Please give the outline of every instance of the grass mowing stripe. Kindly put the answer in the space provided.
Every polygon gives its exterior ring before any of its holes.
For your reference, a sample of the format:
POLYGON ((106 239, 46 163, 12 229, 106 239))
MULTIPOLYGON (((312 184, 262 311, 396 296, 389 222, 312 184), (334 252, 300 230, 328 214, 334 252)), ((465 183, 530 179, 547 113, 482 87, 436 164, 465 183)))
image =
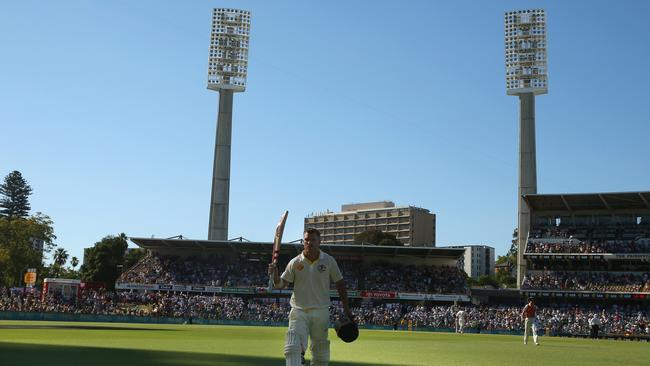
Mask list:
MULTIPOLYGON (((101 323, 10 321, 0 321, 0 365, 32 365, 46 363, 50 366, 77 364, 91 364, 99 366, 154 365, 217 365, 232 366, 255 365, 282 365, 285 328, 271 327, 181 325, 156 325, 101 323)), ((619 364, 630 366, 650 364, 650 344, 643 342, 633 342, 546 337, 541 337, 542 346, 524 345, 521 336, 465 334, 362 330, 359 340, 351 344, 344 344, 331 331, 332 349, 332 366, 406 365, 430 365, 453 366, 470 365, 493 366, 528 365, 606 366, 619 364)))

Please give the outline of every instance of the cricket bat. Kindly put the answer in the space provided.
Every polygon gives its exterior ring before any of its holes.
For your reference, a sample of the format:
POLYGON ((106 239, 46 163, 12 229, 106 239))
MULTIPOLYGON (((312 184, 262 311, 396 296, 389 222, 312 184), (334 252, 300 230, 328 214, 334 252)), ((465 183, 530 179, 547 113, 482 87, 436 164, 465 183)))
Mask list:
MULTIPOLYGON (((276 228, 273 245, 272 260, 272 264, 277 264, 279 258, 280 252, 280 247, 282 239, 284 229, 288 214, 288 211, 285 211, 282 215, 280 220, 276 228)), ((269 279, 268 289, 269 293, 274 287, 274 280, 272 275, 269 279)))

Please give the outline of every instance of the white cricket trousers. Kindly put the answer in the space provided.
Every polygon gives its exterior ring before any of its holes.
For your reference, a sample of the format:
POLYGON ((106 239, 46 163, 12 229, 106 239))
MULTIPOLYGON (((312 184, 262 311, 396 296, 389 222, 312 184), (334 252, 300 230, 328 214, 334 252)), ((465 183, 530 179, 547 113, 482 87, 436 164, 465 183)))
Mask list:
POLYGON ((524 339, 524 343, 527 343, 528 339, 529 329, 533 336, 534 343, 537 344, 538 342, 538 338, 537 331, 535 323, 536 318, 534 317, 530 317, 532 318, 526 318, 525 321, 524 339))
POLYGON ((301 354, 306 350, 308 338, 312 358, 311 362, 311 366, 327 366, 329 362, 330 352, 330 343, 328 339, 329 313, 329 309, 315 309, 303 310, 292 308, 289 315, 289 324, 286 336, 285 347, 284 352, 286 360, 286 366, 301 366, 301 354))

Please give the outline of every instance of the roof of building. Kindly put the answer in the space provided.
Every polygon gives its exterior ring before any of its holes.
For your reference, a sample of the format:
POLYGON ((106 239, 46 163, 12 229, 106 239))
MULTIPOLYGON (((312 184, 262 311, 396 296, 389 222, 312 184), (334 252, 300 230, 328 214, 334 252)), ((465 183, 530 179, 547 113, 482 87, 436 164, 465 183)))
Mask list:
MULTIPOLYGON (((464 255, 464 249, 425 247, 361 245, 322 244, 321 248, 326 252, 335 256, 408 256, 424 258, 430 257, 447 258, 459 258, 464 255)), ((256 252, 268 252, 270 257, 273 243, 268 242, 202 240, 147 238, 129 237, 129 239, 144 249, 155 250, 165 249, 170 250, 218 250, 228 248, 243 251, 256 252)), ((300 243, 282 243, 281 252, 286 254, 299 253, 304 246, 300 243)))
POLYGON ((589 210, 610 211, 628 209, 639 209, 645 211, 650 211, 650 192, 645 191, 639 192, 598 193, 546 194, 534 194, 524 195, 523 198, 528 204, 532 211, 591 211, 589 210))

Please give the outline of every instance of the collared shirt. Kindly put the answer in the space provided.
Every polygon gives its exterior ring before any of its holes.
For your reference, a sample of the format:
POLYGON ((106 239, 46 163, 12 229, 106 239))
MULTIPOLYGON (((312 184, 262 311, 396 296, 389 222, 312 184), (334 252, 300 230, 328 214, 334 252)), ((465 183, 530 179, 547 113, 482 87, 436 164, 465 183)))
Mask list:
POLYGON ((536 316, 536 307, 533 305, 531 305, 527 304, 524 308, 522 312, 525 318, 532 318, 536 316))
POLYGON ((329 292, 330 286, 330 282, 338 282, 343 278, 335 259, 331 256, 321 250, 318 259, 312 262, 301 253, 290 261, 281 276, 284 281, 293 283, 293 292, 290 302, 291 307, 302 310, 327 308, 331 305, 329 292))

